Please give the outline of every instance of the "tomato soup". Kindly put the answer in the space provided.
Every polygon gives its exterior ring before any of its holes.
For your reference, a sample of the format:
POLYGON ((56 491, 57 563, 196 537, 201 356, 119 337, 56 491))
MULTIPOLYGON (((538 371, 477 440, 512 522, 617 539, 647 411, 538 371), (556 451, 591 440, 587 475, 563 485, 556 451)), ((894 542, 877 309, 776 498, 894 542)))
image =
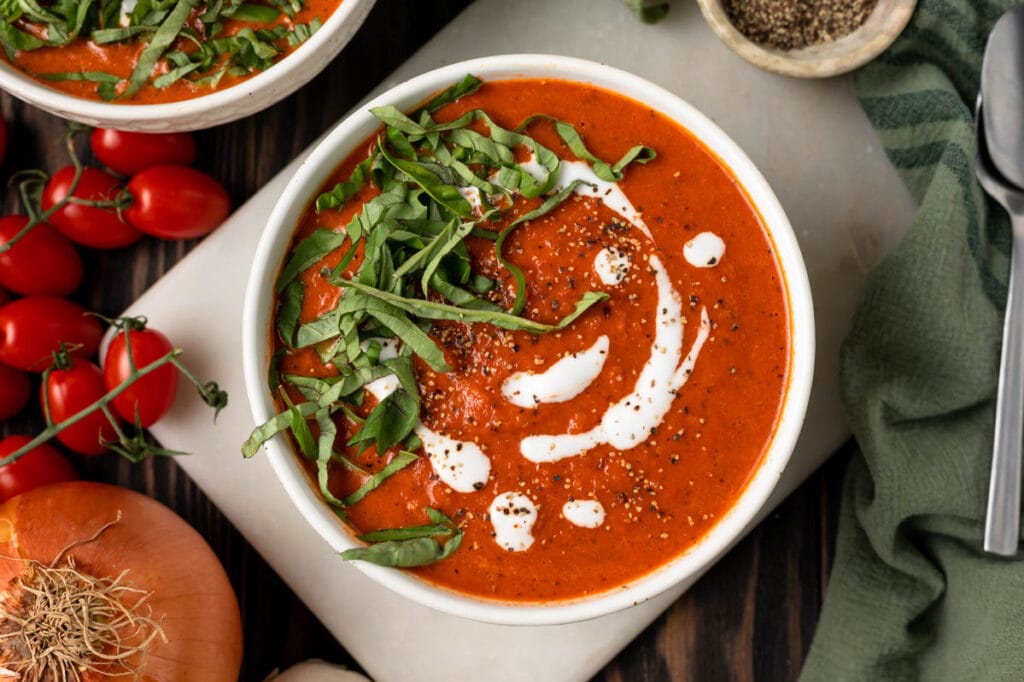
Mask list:
MULTIPOLYGON (((151 0, 125 1, 116 4, 101 3, 102 11, 95 8, 86 13, 84 24, 78 31, 59 14, 49 13, 45 20, 23 15, 18 20, 1 25, 0 39, 8 62, 47 86, 78 97, 128 104, 153 104, 186 100, 235 85, 262 71, 288 55, 318 30, 339 5, 341 0, 287 0, 247 3, 182 0, 160 3, 151 0)), ((85 1, 67 3, 72 9, 85 1)))
POLYGON ((392 111, 374 112, 390 127, 347 157, 322 191, 336 198, 308 208, 298 225, 280 287, 273 384, 282 410, 306 419, 291 435, 312 479, 353 530, 393 565, 407 566, 424 580, 463 593, 500 600, 534 602, 578 598, 623 586, 664 565, 698 542, 734 504, 763 459, 782 406, 789 373, 789 313, 784 279, 762 220, 727 167, 685 129, 641 103, 589 85, 557 80, 522 79, 484 83, 470 92, 404 118, 392 111), (344 382, 362 372, 370 379, 344 408, 308 408, 316 381, 344 382), (418 414, 392 409, 385 423, 372 413, 397 390, 418 393, 418 414), (364 324, 345 341, 330 337, 350 313, 364 324), (389 252, 365 225, 382 211, 393 211, 373 229, 389 232, 389 252), (405 359, 414 370, 412 378, 374 368, 405 359), (404 183, 417 199, 387 205, 382 195, 402 196, 404 183), (398 446, 385 439, 405 422, 408 435, 398 446), (429 261, 449 268, 446 282, 422 264, 429 261), (326 360, 340 345, 349 347, 348 361, 326 360), (374 301, 359 307, 350 303, 368 291, 374 301), (412 311, 413 330, 394 311, 412 311), (361 231, 358 248, 345 230, 361 231), (366 285, 373 267, 378 289, 366 285), (430 239, 413 234, 431 225, 430 239), (325 429, 335 445, 323 450, 325 429), (450 313, 458 300, 466 316, 450 313), (459 291, 449 285, 463 272, 459 291))

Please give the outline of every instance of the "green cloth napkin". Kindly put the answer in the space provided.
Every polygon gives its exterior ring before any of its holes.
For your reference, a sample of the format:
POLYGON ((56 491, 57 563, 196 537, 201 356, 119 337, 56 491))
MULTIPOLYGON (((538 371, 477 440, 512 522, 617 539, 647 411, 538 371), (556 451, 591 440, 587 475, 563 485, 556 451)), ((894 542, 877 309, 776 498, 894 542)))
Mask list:
POLYGON ((973 110, 985 41, 993 23, 1013 2, 970 2, 966 0, 921 0, 910 26, 888 52, 854 76, 856 90, 892 161, 921 207, 901 244, 874 270, 841 352, 841 383, 852 430, 862 451, 852 459, 845 480, 834 565, 819 626, 801 680, 1024 680, 1024 562, 986 556, 981 550, 990 463, 994 406, 1009 249, 1009 230, 1005 213, 983 195, 974 178, 973 110))

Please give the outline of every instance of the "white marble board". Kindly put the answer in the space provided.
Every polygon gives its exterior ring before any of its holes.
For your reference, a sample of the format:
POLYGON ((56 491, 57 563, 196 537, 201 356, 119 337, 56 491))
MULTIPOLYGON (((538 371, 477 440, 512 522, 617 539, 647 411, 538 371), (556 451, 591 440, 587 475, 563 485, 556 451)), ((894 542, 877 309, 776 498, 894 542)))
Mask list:
MULTIPOLYGON (((868 269, 895 240, 913 216, 913 203, 886 159, 846 80, 798 81, 762 72, 740 60, 717 41, 692 3, 676 1, 668 18, 656 26, 641 25, 615 0, 478 0, 381 85, 379 90, 437 66, 488 54, 535 52, 566 54, 603 62, 637 73, 680 95, 710 116, 746 150, 774 188, 793 223, 805 257, 814 294, 818 338, 816 376, 806 425, 790 467, 769 507, 774 507, 821 463, 848 435, 838 395, 837 351, 868 269)), ((189 351, 185 361, 202 377, 216 377, 231 394, 231 403, 214 427, 208 410, 188 392, 153 432, 165 445, 194 452, 179 463, 368 672, 377 680, 528 680, 532 682, 584 680, 592 676, 678 597, 688 584, 625 612, 570 626, 521 628, 480 624, 442 615, 393 595, 338 559, 290 504, 264 457, 243 462, 238 448, 252 427, 239 359, 241 301, 249 264, 266 217, 282 188, 297 166, 298 160, 286 168, 131 307, 189 351), (393 642, 402 642, 403 656, 395 656, 393 642)))

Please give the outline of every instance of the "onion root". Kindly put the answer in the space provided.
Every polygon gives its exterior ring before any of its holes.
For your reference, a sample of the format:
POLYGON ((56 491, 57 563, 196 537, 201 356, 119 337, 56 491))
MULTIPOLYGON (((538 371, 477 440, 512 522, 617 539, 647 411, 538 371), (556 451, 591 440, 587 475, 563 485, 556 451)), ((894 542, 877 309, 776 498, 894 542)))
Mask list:
POLYGON ((138 677, 145 664, 145 654, 155 637, 167 641, 159 619, 155 618, 147 601, 152 594, 132 587, 127 579, 128 569, 113 577, 97 578, 78 568, 71 557, 60 561, 72 547, 92 542, 120 520, 119 514, 118 519, 101 527, 93 537, 70 545, 49 565, 33 560, 22 560, 26 568, 9 583, 0 597, 0 679, 11 678, 26 682, 79 682, 88 676, 119 677, 138 677))

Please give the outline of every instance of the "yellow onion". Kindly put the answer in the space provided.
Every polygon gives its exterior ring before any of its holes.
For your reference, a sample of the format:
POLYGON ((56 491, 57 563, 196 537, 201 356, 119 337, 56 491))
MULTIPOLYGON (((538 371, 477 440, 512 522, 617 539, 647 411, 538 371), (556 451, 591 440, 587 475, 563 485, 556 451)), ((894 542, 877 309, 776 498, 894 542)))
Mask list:
POLYGON ((119 487, 89 482, 69 482, 32 490, 0 506, 0 668, 17 673, 22 682, 47 679, 92 680, 114 679, 165 682, 189 680, 216 682, 238 679, 243 641, 237 600, 222 566, 203 538, 174 512, 147 496, 119 487))

